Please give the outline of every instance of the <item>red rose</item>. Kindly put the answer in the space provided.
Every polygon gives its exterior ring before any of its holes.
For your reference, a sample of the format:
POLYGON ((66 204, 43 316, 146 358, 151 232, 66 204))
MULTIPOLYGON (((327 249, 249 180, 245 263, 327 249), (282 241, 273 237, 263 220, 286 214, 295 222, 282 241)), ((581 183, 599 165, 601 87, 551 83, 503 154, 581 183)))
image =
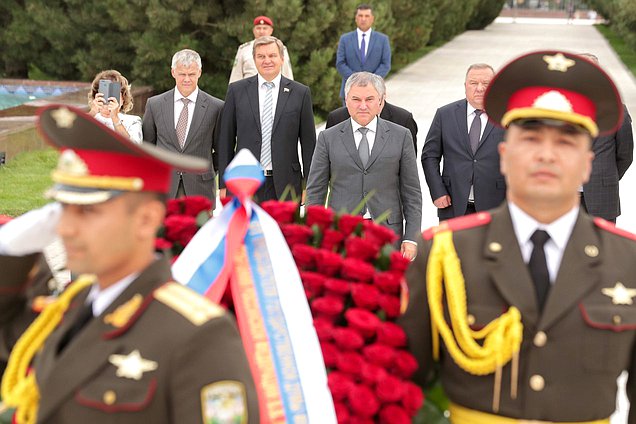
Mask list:
POLYGON ((378 398, 382 402, 398 402, 402 397, 405 391, 405 386, 403 382, 399 379, 391 375, 387 375, 380 384, 376 385, 375 392, 378 398))
POLYGON ((313 269, 315 266, 315 258, 317 250, 313 247, 308 245, 300 244, 295 244, 291 249, 291 251, 297 266, 300 269, 313 269))
POLYGON ((424 401, 424 395, 420 387, 415 384, 411 382, 404 382, 405 389, 403 397, 401 402, 405 409, 410 415, 414 415, 421 407, 424 401))
POLYGON ((168 250, 172 248, 173 244, 169 241, 163 238, 156 238, 155 241, 155 249, 158 250, 168 250))
POLYGON ((359 259, 363 261, 367 261, 373 259, 378 255, 379 251, 377 246, 373 244, 370 240, 357 237, 350 237, 345 240, 345 247, 346 257, 349 258, 359 259))
POLYGON ((268 200, 260 204, 260 207, 264 210, 275 220, 280 224, 289 224, 294 222, 294 218, 299 208, 299 204, 297 202, 289 201, 284 202, 275 200, 268 200))
POLYGON ((350 235, 351 233, 355 231, 358 226, 362 227, 362 223, 364 222, 364 218, 359 215, 343 215, 339 217, 337 224, 339 230, 346 236, 350 235))
POLYGON ((386 293, 395 294, 399 294, 401 285, 400 284, 401 277, 399 273, 391 271, 381 272, 375 274, 373 278, 373 283, 381 290, 386 293))
POLYGON ((182 214, 183 208, 183 203, 182 198, 178 198, 176 199, 171 199, 167 201, 166 208, 166 217, 169 216, 173 215, 182 214))
POLYGON ((323 230, 331 225, 334 217, 334 213, 332 209, 321 206, 311 205, 313 206, 307 206, 305 214, 307 226, 311 227, 315 224, 321 229, 323 230))
POLYGON ((380 295, 379 303, 380 307, 386 314, 387 319, 394 319, 400 316, 400 299, 396 296, 384 294, 385 295, 380 295))
POLYGON ((326 342, 328 343, 320 343, 322 353, 324 362, 326 367, 331 368, 335 368, 338 361, 339 352, 338 348, 334 344, 326 342))
POLYGON ((393 366, 393 373, 398 376, 402 378, 407 379, 411 378, 419 366, 417 361, 413 355, 410 352, 402 350, 397 350, 393 366))
POLYGON ((326 228, 323 232, 323 236, 321 244, 321 248, 331 251, 335 250, 339 250, 340 244, 343 240, 345 236, 341 232, 326 228))
POLYGON ((345 399, 355 384, 351 376, 343 372, 337 371, 333 371, 328 374, 328 385, 332 394, 334 401, 337 401, 345 399))
POLYGON ((387 227, 382 225, 377 224, 369 220, 364 222, 363 226, 364 228, 364 237, 380 248, 386 244, 393 244, 398 238, 397 234, 393 231, 387 227))
POLYGON ((375 424, 374 418, 370 417, 363 417, 357 416, 353 415, 355 416, 350 416, 350 418, 348 422, 348 424, 375 424))
POLYGON ((362 355, 356 352, 352 351, 347 351, 343 352, 341 351, 338 356, 337 363, 337 369, 343 372, 356 376, 360 374, 361 368, 361 363, 363 362, 362 355))
POLYGON ((308 244, 309 238, 313 235, 313 231, 309 228, 305 226, 294 224, 281 224, 280 228, 290 248, 297 244, 308 244))
POLYGON ((343 259, 339 254, 322 249, 319 249, 316 255, 316 264, 318 272, 328 277, 334 276, 340 271, 343 264, 343 259))
MULTIPOLYGON (((334 402, 334 408, 336 413, 337 419, 338 424, 349 424, 350 413, 348 407, 344 404, 340 402, 334 402)), ((332 391, 332 397, 333 395, 333 389, 332 391)))
POLYGON ((341 274, 343 278, 348 279, 364 282, 370 282, 375 274, 375 268, 371 265, 361 260, 357 259, 348 258, 343 260, 341 274))
POLYGON ((321 343, 331 341, 333 338, 334 329, 334 325, 330 321, 323 318, 318 317, 313 320, 314 327, 316 331, 318 339, 321 343))
POLYGON ((307 291, 312 294, 312 297, 317 296, 321 294, 324 286, 325 277, 322 275, 315 272, 305 271, 300 270, 299 273, 304 286, 307 291))
POLYGON ((355 385, 350 391, 348 396, 350 408, 354 415, 362 417, 373 417, 378 412, 380 404, 377 398, 371 389, 364 385, 355 385))
POLYGON ((338 347, 343 350, 356 350, 361 348, 364 344, 364 338, 357 332, 350 328, 338 327, 333 328, 332 335, 335 342, 338 347))
POLYGON ((364 337, 368 338, 374 336, 381 322, 377 316, 366 310, 359 308, 350 308, 345 313, 345 317, 350 327, 359 332, 364 337))
POLYGON ((338 296, 342 296, 347 295, 350 291, 350 284, 348 281, 334 278, 330 278, 325 281, 324 286, 328 293, 333 294, 338 296))
POLYGON ((198 230, 196 223, 196 218, 190 216, 180 215, 173 215, 165 218, 164 223, 166 231, 166 239, 171 241, 180 243, 184 248, 198 230))
POLYGON ((410 264, 410 260, 403 257, 400 251, 393 251, 390 256, 390 269, 397 272, 404 273, 410 264))
POLYGON ((342 299, 334 296, 327 296, 315 299, 311 303, 312 309, 316 315, 316 316, 320 316, 324 315, 328 318, 332 318, 336 316, 341 313, 344 307, 344 303, 342 299))
POLYGON ((393 348, 382 344, 374 343, 375 344, 368 345, 363 348, 363 354, 366 359, 371 363, 375 364, 379 366, 387 368, 391 365, 394 360, 397 351, 393 348))
POLYGON ((377 331, 377 343, 383 344, 394 347, 401 347, 406 346, 407 338, 406 334, 402 328, 398 325, 392 322, 382 322, 377 331))
POLYGON ((387 377, 388 373, 386 369, 375 364, 367 363, 369 362, 364 361, 361 367, 361 371, 360 376, 363 382, 371 386, 375 385, 375 384, 380 382, 387 377))
POLYGON ((205 211, 210 212, 212 208, 212 203, 207 197, 201 196, 187 196, 183 198, 184 214, 191 216, 196 217, 198 216, 200 212, 205 211))
POLYGON ((353 301, 355 305, 361 308, 373 311, 377 308, 379 300, 380 294, 379 290, 375 287, 371 285, 367 284, 363 284, 353 284, 351 288, 351 292, 353 301))
POLYGON ((394 404, 390 404, 383 407, 379 415, 379 424, 411 424, 412 420, 407 411, 399 406, 394 404))

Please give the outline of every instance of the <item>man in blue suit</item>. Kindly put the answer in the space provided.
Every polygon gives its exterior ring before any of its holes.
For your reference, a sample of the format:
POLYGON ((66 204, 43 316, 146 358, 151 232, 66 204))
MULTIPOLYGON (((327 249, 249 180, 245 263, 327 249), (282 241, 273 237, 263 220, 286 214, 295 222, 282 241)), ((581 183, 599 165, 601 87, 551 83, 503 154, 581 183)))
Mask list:
POLYGON ((355 21, 357 26, 356 30, 342 35, 339 41, 336 60, 336 67, 342 78, 340 97, 344 100, 344 88, 345 82, 354 72, 367 71, 385 78, 391 67, 391 51, 388 36, 382 33, 372 30, 374 19, 372 8, 369 4, 360 4, 356 10, 355 21))

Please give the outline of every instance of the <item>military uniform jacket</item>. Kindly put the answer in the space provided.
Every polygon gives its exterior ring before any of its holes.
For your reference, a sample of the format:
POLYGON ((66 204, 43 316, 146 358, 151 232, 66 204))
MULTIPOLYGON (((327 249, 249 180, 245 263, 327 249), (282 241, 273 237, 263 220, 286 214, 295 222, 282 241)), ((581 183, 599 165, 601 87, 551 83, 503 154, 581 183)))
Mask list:
POLYGON ((88 288, 75 298, 61 323, 49 337, 33 364, 41 396, 37 423, 206 423, 244 411, 250 423, 259 422, 256 394, 240 337, 233 321, 222 309, 177 283, 165 283, 171 279, 168 261, 161 260, 151 264, 100 316, 93 318, 58 355, 58 343, 73 323, 88 293, 88 288))
MULTIPOLYGON (((503 367, 500 415, 516 418, 553 421, 585 421, 607 418, 614 412, 616 404, 616 379, 624 369, 631 373, 626 387, 628 396, 634 403, 635 379, 636 304, 614 304, 611 296, 603 294, 603 288, 613 288, 620 282, 629 289, 636 289, 636 242, 617 230, 602 229, 605 221, 595 224, 587 214, 580 213, 564 253, 557 277, 551 288, 542 315, 537 310, 535 290, 527 266, 523 261, 513 228, 507 203, 492 212, 491 222, 486 212, 475 215, 473 219, 488 223, 454 232, 453 240, 460 259, 466 286, 468 314, 474 317, 474 330, 482 327, 513 305, 520 310, 524 327, 519 366, 518 396, 516 400, 510 397, 511 365, 503 367)), ((416 379, 421 384, 431 377, 435 368, 432 356, 429 311, 426 295, 425 274, 431 241, 418 243, 418 256, 408 271, 409 305, 400 322, 408 334, 410 349, 421 364, 416 379)), ((468 374, 454 363, 442 341, 440 366, 441 380, 450 400, 462 406, 491 413, 494 375, 476 376, 468 374)), ((636 423, 636 408, 631 409, 629 423, 636 423)))

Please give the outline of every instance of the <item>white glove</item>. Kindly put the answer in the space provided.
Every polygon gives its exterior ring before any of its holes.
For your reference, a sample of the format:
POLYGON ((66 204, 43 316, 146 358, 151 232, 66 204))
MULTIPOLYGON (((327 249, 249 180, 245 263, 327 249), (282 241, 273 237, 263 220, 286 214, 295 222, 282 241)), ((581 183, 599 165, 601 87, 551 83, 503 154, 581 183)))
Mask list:
POLYGON ((12 220, 0 227, 0 254, 15 256, 20 256, 43 251, 45 247, 54 241, 57 235, 56 228, 61 215, 62 209, 61 205, 57 202, 53 202, 41 208, 30 211, 12 220))

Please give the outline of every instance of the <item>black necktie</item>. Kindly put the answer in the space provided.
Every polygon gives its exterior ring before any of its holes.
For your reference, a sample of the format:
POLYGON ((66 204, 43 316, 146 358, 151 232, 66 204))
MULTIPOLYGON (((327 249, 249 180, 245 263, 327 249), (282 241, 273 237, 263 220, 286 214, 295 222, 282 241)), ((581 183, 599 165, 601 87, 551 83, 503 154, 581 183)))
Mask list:
POLYGON ((64 335, 60 341, 57 348, 57 354, 61 353, 68 345, 77 334, 92 320, 93 316, 92 303, 84 304, 79 311, 71 327, 64 335))
POLYGON ((478 147, 480 139, 481 133, 481 121, 480 116, 483 110, 475 109, 475 116, 471 124, 469 132, 469 140, 471 148, 473 153, 475 153, 478 147))
POLYGON ((549 234, 543 230, 536 230, 533 234, 530 239, 533 243, 534 247, 528 265, 530 273, 534 283, 537 296, 537 302, 540 310, 542 310, 550 288, 550 279, 545 256, 544 245, 550 238, 549 234))

